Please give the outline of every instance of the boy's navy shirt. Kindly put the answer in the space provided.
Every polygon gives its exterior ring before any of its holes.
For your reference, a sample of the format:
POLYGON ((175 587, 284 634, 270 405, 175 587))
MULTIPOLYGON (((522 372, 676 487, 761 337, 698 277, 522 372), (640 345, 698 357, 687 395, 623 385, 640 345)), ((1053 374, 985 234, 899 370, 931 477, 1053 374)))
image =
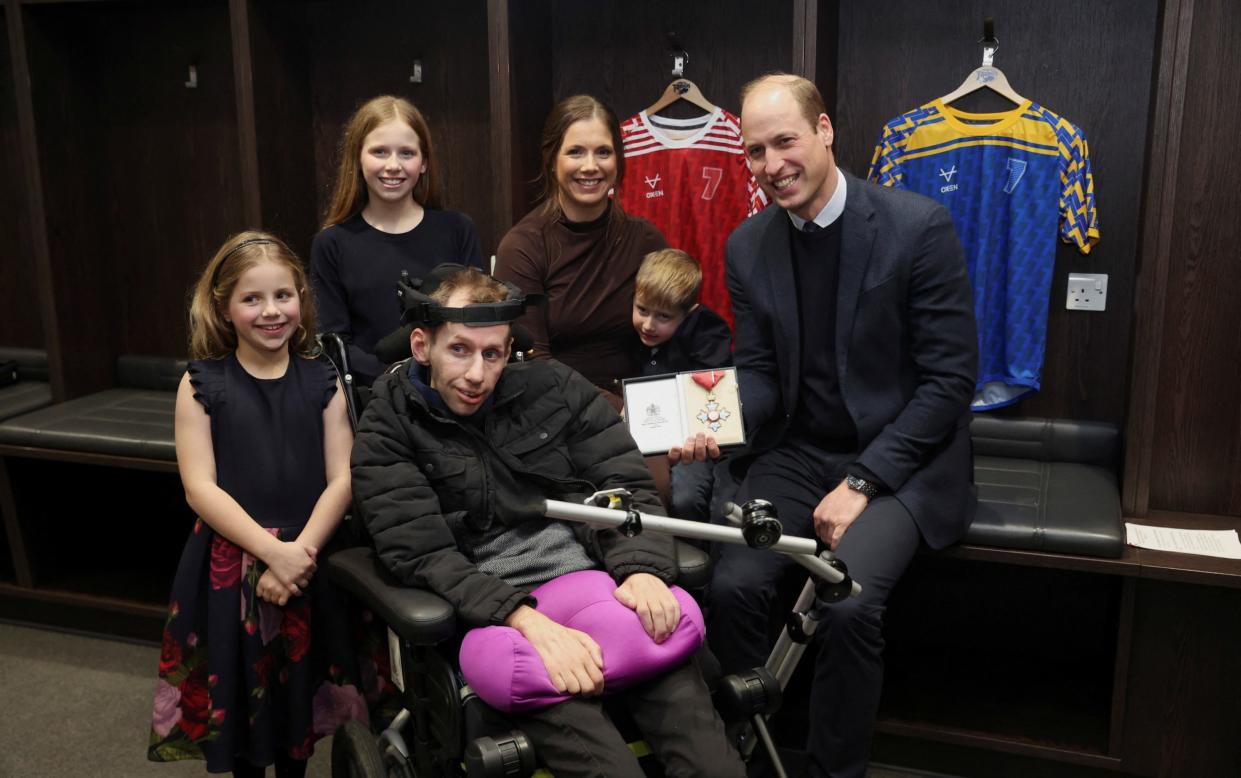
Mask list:
POLYGON ((733 365, 731 343, 732 333, 724 319, 705 305, 700 305, 686 316, 670 339, 653 348, 639 345, 640 376, 644 377, 672 373, 725 367, 733 365))

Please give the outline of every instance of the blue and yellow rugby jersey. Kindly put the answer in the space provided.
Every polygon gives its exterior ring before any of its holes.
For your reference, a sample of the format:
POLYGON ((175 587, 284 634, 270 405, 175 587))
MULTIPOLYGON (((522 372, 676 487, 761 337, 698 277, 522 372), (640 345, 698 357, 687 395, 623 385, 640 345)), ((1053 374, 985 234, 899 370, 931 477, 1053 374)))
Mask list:
POLYGON ((1057 234, 1084 254, 1100 239, 1087 144, 1081 129, 1047 109, 1028 100, 1009 112, 971 115, 936 100, 886 123, 873 157, 869 178, 879 184, 907 189, 930 197, 948 207, 966 256, 973 287, 979 336, 979 371, 973 410, 998 409, 1039 388, 1045 347, 1047 316, 1057 234))

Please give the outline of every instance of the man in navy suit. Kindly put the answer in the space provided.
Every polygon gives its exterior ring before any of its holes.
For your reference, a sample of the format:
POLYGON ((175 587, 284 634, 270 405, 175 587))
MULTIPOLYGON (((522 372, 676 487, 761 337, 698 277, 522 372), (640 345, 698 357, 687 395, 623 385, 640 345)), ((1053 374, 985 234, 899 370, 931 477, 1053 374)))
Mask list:
MULTIPOLYGON (((882 684, 882 617, 887 597, 922 541, 937 549, 961 539, 972 520, 975 503, 968 424, 977 362, 976 328, 966 264, 947 210, 921 195, 874 186, 839 171, 832 156, 833 129, 816 86, 805 78, 772 74, 753 81, 742 90, 742 131, 752 172, 776 205, 743 222, 729 238, 726 257, 728 283, 736 320, 736 363, 754 460, 741 487, 738 502, 757 496, 774 502, 788 534, 817 537, 836 552, 862 587, 861 596, 827 607, 819 631, 809 735, 811 775, 864 776, 882 684)), ((724 548, 711 584, 709 639, 726 672, 762 664, 769 649, 770 618, 786 606, 773 600, 791 565, 780 556, 731 545, 724 548)), ((687 446, 683 458, 701 457, 701 443, 687 446)))

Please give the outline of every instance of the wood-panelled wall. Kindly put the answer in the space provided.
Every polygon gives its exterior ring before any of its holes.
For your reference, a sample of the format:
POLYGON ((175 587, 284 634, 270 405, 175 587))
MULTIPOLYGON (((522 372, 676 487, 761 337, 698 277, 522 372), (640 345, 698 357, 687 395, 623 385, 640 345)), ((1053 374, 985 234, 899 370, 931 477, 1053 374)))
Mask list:
MULTIPOLYGON (((711 102, 737 114, 739 89, 745 82, 765 71, 791 69, 794 7, 801 3, 779 3, 759 14, 747 0, 684 0, 675 4, 653 0, 602 0, 586 3, 564 0, 509 1, 512 56, 510 87, 514 104, 513 193, 511 219, 520 219, 533 205, 538 195, 532 182, 539 174, 539 141, 543 120, 554 103, 579 92, 593 95, 612 107, 622 122, 657 101, 672 79, 668 33, 674 33, 689 54, 684 72, 711 102)), ((688 114, 701 113, 694 107, 688 114)))
POLYGON ((1153 124, 1158 132, 1151 152, 1157 175, 1150 183, 1134 356, 1129 451, 1125 487, 1126 506, 1135 512, 1158 509, 1241 516, 1241 323, 1236 302, 1241 296, 1241 161, 1231 151, 1241 124, 1241 96, 1234 76, 1241 64, 1241 7, 1227 0, 1170 0, 1166 4, 1163 54, 1166 72, 1153 124))
POLYGON ((253 70, 254 112, 258 150, 256 185, 262 193, 261 216, 264 225, 284 236, 308 260, 311 241, 327 208, 336 171, 341 135, 345 122, 363 102, 382 93, 407 97, 419 107, 431 128, 433 152, 444 207, 465 212, 475 219, 484 251, 492 250, 500 237, 492 223, 489 184, 494 175, 488 153, 490 126, 485 2, 395 4, 389 0, 365 0, 346 5, 328 0, 296 3, 232 0, 236 14, 247 18, 253 70), (421 82, 412 82, 416 62, 421 64, 421 82), (394 20, 408 17, 409 24, 394 20))
MULTIPOLYGON (((1159 3, 1155 0, 1131 2, 1086 2, 1029 3, 1018 0, 956 2, 948 13, 943 3, 896 0, 881 14, 860 3, 839 4, 839 52, 835 63, 820 63, 820 77, 836 77, 836 154, 843 167, 865 177, 884 122, 955 89, 981 61, 982 19, 991 15, 1000 44, 994 60, 1016 91, 1080 126, 1089 142, 1102 237, 1088 257, 1059 241, 1050 304, 1042 390, 1007 413, 1123 423, 1127 399, 1127 373, 1141 217, 1146 133, 1158 33, 1159 3), (1108 273, 1108 308, 1100 313, 1064 310, 1069 272, 1108 273)), ((955 103, 966 110, 1006 110, 1012 104, 999 98, 988 102, 984 91, 955 103)))
POLYGON ((0 342, 49 348, 59 396, 72 397, 110 385, 115 357, 124 353, 183 354, 185 338, 185 294, 198 270, 228 233, 254 225, 275 229, 306 255, 328 197, 342 122, 361 101, 385 91, 410 97, 425 111, 434 132, 446 205, 472 215, 489 254, 508 226, 531 207, 541 125, 552 102, 573 92, 593 92, 626 118, 654 101, 670 79, 666 34, 675 31, 689 53, 687 73, 711 100, 735 112, 740 84, 765 70, 800 70, 815 76, 829 101, 837 129, 837 157, 848 170, 864 175, 883 121, 953 88, 978 63, 982 16, 992 15, 1001 44, 996 60, 1017 90, 1081 125, 1090 141, 1103 238, 1089 257, 1063 245, 1057 254, 1042 393, 1007 412, 1106 421, 1128 426, 1124 504, 1134 514, 1155 508, 1241 515, 1240 337, 1230 303, 1237 293, 1237 161, 1223 152, 1241 124, 1241 104, 1226 75, 1237 68, 1237 8, 1223 0, 1068 0, 1037 6, 1015 0, 939 2, 893 0, 880 12, 861 3, 800 0, 759 8, 743 0, 600 0, 469 0, 465 2, 200 0, 173 3, 5 0, 0 74, 0 342), (1066 274, 1073 270, 1109 273, 1109 309, 1101 314, 1063 311, 1066 274), (189 65, 198 67, 198 88, 185 88, 189 65), (422 83, 410 83, 415 59, 422 64, 422 83))
POLYGON ((34 119, 39 135, 39 173, 44 194, 44 226, 49 244, 52 299, 60 329, 65 394, 74 396, 112 386, 115 356, 126 353, 177 355, 186 351, 185 292, 224 236, 243 226, 228 9, 219 3, 155 4, 79 3, 29 6, 23 10, 34 119), (190 64, 198 68, 197 88, 186 88, 190 64))
POLYGON ((0 255, 4 258, 0 265, 0 327, 5 345, 43 349, 44 341, 41 318, 34 306, 37 300, 36 263, 30 236, 30 217, 27 193, 20 183, 23 179, 20 132, 16 102, 7 13, 0 9, 0 126, 0 182, 7 182, 0 186, 0 255))
POLYGON ((407 13, 409 24, 393 20, 394 7, 391 2, 339 3, 319 2, 311 6, 309 48, 311 53, 310 82, 313 95, 313 120, 316 186, 321 214, 335 173, 336 148, 342 126, 360 103, 376 94, 400 94, 411 98, 424 114, 432 130, 445 207, 465 212, 475 217, 484 251, 492 251, 500 236, 493 234, 488 216, 490 184, 494 177, 488 158, 490 126, 485 3, 480 0, 465 2, 420 4, 416 13, 407 13), (422 60, 422 83, 415 84, 409 81, 415 59, 422 60))

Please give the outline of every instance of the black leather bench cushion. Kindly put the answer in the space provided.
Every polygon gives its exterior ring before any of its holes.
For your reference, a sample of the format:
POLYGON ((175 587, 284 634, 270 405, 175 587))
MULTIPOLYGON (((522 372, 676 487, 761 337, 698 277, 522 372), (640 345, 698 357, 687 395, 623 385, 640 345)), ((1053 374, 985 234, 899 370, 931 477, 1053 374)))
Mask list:
POLYGON ((0 421, 39 409, 51 404, 52 398, 48 377, 48 365, 46 352, 41 350, 0 346, 0 362, 15 361, 18 367, 18 383, 0 388, 0 421))
POLYGON ((1119 446, 1119 434, 1115 427, 1102 423, 1061 420, 1007 418, 978 415, 971 424, 979 504, 977 514, 964 542, 985 546, 1115 558, 1124 552, 1124 540, 1117 480, 1113 470, 1119 446))
POLYGON ((33 411, 51 404, 52 400, 50 385, 43 381, 23 380, 17 383, 0 389, 0 421, 33 411))
POLYGON ((108 455, 175 461, 173 422, 176 396, 174 392, 139 389, 111 389, 0 422, 0 443, 46 449, 77 451, 108 455))
POLYGON ((1098 466, 979 456, 975 458, 975 472, 979 501, 976 517, 967 534, 966 542, 980 545, 1114 558, 1122 555, 1124 544, 1118 490, 1115 475, 1098 466))
POLYGON ((1116 427, 1107 423, 1057 419, 997 417, 992 415, 976 414, 971 421, 970 431, 975 455, 1091 464, 1113 470, 1118 460, 1119 433, 1116 427))
POLYGON ((116 371, 119 388, 104 391, 0 421, 0 443, 44 449, 83 452, 108 456, 123 456, 175 462, 174 428, 175 392, 186 368, 186 361, 163 357, 127 355, 117 358, 116 371))
POLYGON ((49 381, 49 373, 47 355, 45 351, 36 349, 0 346, 0 362, 7 361, 16 361, 18 365, 18 372, 20 380, 25 381, 27 380, 45 382, 49 381))

